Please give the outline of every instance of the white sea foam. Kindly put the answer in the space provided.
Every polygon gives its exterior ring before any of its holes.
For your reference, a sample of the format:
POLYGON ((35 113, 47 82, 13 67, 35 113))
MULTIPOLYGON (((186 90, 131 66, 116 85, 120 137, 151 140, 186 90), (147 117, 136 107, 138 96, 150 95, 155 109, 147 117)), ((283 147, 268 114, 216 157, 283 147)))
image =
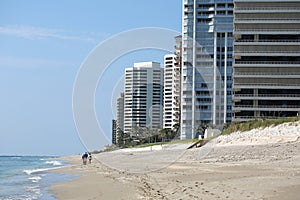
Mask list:
POLYGON ((16 157, 11 157, 11 159, 13 159, 17 160, 21 159, 21 157, 15 156, 16 157))
POLYGON ((40 197, 41 191, 39 187, 40 186, 29 186, 25 188, 27 189, 26 190, 31 193, 29 197, 27 198, 30 199, 37 199, 38 197, 39 195, 40 197))
POLYGON ((61 167, 55 167, 51 168, 45 168, 35 169, 23 170, 23 172, 29 175, 34 174, 41 172, 48 171, 49 170, 63 168, 61 167))
POLYGON ((53 160, 55 161, 46 161, 45 164, 54 165, 55 166, 59 166, 63 164, 59 161, 53 160))
POLYGON ((39 182, 40 179, 41 181, 41 177, 39 176, 35 176, 28 178, 30 180, 34 183, 39 182))

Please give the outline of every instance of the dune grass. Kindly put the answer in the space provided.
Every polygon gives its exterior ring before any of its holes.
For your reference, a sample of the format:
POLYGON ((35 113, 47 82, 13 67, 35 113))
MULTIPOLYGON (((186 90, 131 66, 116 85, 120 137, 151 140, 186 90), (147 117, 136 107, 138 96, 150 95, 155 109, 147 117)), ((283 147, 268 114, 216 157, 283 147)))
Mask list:
POLYGON ((271 126, 275 126, 283 123, 290 122, 295 122, 300 120, 300 117, 290 117, 288 118, 267 119, 261 119, 253 120, 245 122, 235 123, 231 123, 221 134, 223 135, 230 134, 234 132, 238 131, 242 132, 249 131, 256 128, 265 128, 271 126))

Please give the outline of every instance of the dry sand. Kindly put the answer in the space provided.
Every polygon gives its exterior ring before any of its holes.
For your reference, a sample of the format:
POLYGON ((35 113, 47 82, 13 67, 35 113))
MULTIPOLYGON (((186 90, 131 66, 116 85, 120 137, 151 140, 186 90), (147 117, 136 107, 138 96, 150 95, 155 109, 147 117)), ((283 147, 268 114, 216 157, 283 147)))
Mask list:
MULTIPOLYGON (((73 165, 55 171, 66 173, 81 174, 83 175, 68 182, 55 184, 51 189, 57 198, 61 200, 74 199, 169 199, 203 199, 207 200, 214 199, 270 199, 274 200, 299 199, 300 193, 300 140, 294 138, 288 141, 283 138, 279 141, 277 135, 270 145, 268 142, 251 143, 251 136, 247 137, 248 142, 236 140, 238 142, 228 141, 229 145, 224 142, 220 146, 220 141, 215 140, 203 147, 198 149, 186 150, 184 145, 167 146, 151 150, 137 151, 122 151, 105 153, 94 155, 93 163, 85 166, 81 164, 81 155, 63 158, 73 165)), ((294 126, 299 128, 299 123, 294 126)), ((269 133, 268 138, 273 136, 269 133)), ((299 134, 294 131, 294 135, 299 134)))

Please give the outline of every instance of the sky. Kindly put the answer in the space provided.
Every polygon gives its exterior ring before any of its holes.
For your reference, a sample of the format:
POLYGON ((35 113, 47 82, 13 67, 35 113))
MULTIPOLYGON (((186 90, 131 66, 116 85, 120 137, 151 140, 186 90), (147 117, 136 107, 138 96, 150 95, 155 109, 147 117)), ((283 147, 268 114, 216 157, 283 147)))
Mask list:
MULTIPOLYGON (((88 148, 78 133, 73 118, 72 102, 73 86, 81 66, 98 44, 122 32, 145 27, 157 27, 170 29, 181 32, 181 0, 117 0, 113 1, 91 0, 87 1, 61 0, 47 1, 31 0, 22 1, 12 0, 0 0, 0 134, 0 155, 68 155, 82 153, 88 148)), ((115 116, 114 103, 122 87, 122 79, 125 67, 131 67, 134 62, 147 61, 153 61, 162 62, 165 51, 153 50, 143 50, 126 54, 113 61, 111 65, 114 70, 110 72, 98 83, 103 86, 97 88, 95 95, 95 105, 98 121, 103 122, 102 128, 109 141, 111 132, 111 121, 115 116), (110 104, 106 106, 106 110, 101 109, 100 97, 106 97, 110 99, 110 104)), ((103 147, 103 140, 99 145, 99 149, 103 147)), ((110 144, 106 140, 105 144, 110 144)))

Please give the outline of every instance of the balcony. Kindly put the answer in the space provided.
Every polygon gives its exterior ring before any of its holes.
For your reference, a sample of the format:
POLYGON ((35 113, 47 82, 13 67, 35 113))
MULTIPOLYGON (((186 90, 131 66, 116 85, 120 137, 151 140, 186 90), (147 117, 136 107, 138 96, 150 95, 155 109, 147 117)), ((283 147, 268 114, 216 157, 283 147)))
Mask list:
POLYGON ((300 41, 300 40, 260 40, 256 41, 252 40, 245 40, 239 39, 241 40, 234 41, 234 45, 273 45, 271 44, 277 45, 282 43, 284 45, 288 44, 291 45, 299 45, 300 41))
POLYGON ((287 24, 296 23, 300 23, 300 19, 290 19, 292 18, 287 19, 277 18, 278 19, 274 18, 268 18, 270 19, 265 18, 261 19, 263 18, 253 19, 254 18, 248 19, 250 18, 246 19, 246 18, 244 19, 235 19, 234 22, 236 24, 240 24, 238 23, 246 24, 244 23, 248 24, 252 23, 256 24, 261 23, 269 23, 267 24, 273 23, 278 24, 282 23, 287 24))
POLYGON ((183 91, 192 91, 193 89, 193 87, 192 86, 188 87, 184 86, 182 88, 183 91))
POLYGON ((199 7, 197 8, 197 12, 198 12, 201 11, 199 12, 204 11, 214 11, 215 9, 213 6, 211 7, 199 7))
POLYGON ((192 7, 186 7, 185 9, 184 7, 184 12, 193 13, 194 12, 194 8, 192 7))
POLYGON ((236 7, 235 9, 235 13, 271 13, 276 12, 274 13, 282 12, 286 12, 288 11, 289 13, 294 12, 298 13, 299 11, 300 13, 300 8, 298 7, 251 7, 236 7))
POLYGON ((300 105, 260 105, 256 106, 250 105, 234 105, 233 107, 232 105, 232 110, 235 111, 269 111, 300 111, 300 105))
POLYGON ((235 67, 300 67, 300 61, 238 61, 236 60, 234 64, 235 67))
POLYGON ((276 100, 300 100, 300 94, 260 94, 256 95, 252 94, 236 94, 233 96, 233 100, 271 100, 269 99, 276 100))
POLYGON ((173 105, 177 107, 180 106, 179 102, 174 102, 173 105))
POLYGON ((235 78, 300 78, 300 72, 294 72, 276 73, 270 73, 256 72, 258 73, 252 72, 251 73, 245 72, 235 72, 234 75, 235 78))
POLYGON ((243 51, 239 51, 235 50, 234 52, 234 56, 286 56, 284 55, 293 56, 300 56, 300 51, 262 51, 246 51, 248 50, 243 51))
POLYGON ((268 28, 260 29, 253 28, 249 29, 245 28, 246 29, 236 28, 234 30, 234 34, 266 34, 264 33, 273 34, 299 34, 300 29, 299 28, 289 29, 272 29, 268 28))
POLYGON ((300 84, 283 84, 265 83, 234 83, 233 86, 233 88, 238 89, 252 89, 256 88, 259 89, 298 89, 300 88, 300 84))

